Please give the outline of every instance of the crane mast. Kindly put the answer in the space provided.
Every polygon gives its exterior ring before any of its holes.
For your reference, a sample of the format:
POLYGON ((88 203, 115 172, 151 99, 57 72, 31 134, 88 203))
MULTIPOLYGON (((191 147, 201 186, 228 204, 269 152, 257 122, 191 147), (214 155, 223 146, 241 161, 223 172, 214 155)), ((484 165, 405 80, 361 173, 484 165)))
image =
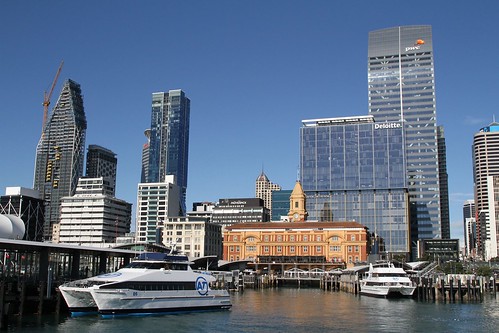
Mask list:
POLYGON ((50 89, 49 92, 45 91, 44 94, 44 98, 43 103, 44 111, 43 116, 42 131, 44 130, 48 115, 48 111, 50 103, 50 100, 56 84, 61 71, 63 66, 64 61, 61 61, 61 62, 55 76, 50 89))

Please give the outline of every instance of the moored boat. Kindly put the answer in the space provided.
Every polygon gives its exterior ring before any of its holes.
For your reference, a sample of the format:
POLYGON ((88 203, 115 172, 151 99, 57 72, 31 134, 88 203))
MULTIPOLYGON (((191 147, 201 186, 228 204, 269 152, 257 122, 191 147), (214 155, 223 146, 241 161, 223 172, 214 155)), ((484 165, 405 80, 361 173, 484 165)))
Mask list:
POLYGON ((360 294, 363 295, 379 297, 411 297, 415 291, 416 287, 407 274, 402 268, 397 268, 392 263, 389 263, 385 266, 374 267, 370 264, 369 270, 360 282, 360 294))
POLYGON ((71 282, 60 286, 60 290, 73 316, 85 313, 98 312, 104 317, 122 314, 148 314, 177 311, 227 309, 231 307, 230 295, 226 289, 215 289, 216 278, 207 271, 193 271, 186 256, 156 253, 133 261, 127 266, 113 273, 103 274, 90 278, 71 282))

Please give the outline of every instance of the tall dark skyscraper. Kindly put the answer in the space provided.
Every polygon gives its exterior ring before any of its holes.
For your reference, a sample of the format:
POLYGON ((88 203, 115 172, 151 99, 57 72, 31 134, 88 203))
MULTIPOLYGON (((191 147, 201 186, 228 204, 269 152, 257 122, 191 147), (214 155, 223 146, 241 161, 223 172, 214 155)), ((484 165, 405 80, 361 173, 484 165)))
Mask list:
POLYGON ((67 80, 64 84, 57 102, 44 128, 37 147, 34 177, 34 189, 38 190, 46 203, 45 214, 44 239, 49 241, 52 237, 52 225, 59 223, 60 211, 60 199, 65 196, 70 196, 74 194, 78 180, 83 174, 83 170, 85 146, 85 138, 87 125, 80 85, 72 80, 67 80))
POLYGON ((176 183, 179 187, 181 192, 181 208, 184 215, 186 211, 186 196, 188 169, 189 135, 190 111, 190 101, 182 90, 178 89, 167 92, 152 93, 152 110, 149 149, 149 164, 147 182, 151 183, 160 182, 165 182, 165 175, 174 175, 176 183))
POLYGON ((91 178, 95 178, 104 177, 108 183, 108 185, 111 191, 113 196, 115 195, 116 186, 117 166, 117 161, 116 154, 110 150, 100 146, 96 145, 89 145, 88 147, 86 167, 86 177, 91 178))
POLYGON ((150 134, 150 129, 147 129, 143 132, 147 139, 147 141, 142 147, 142 155, 141 174, 141 183, 146 183, 148 179, 149 159, 150 134))
POLYGON ((369 114, 375 117, 375 123, 400 121, 404 124, 407 167, 407 180, 409 189, 411 221, 411 241, 413 249, 418 239, 449 238, 449 225, 448 192, 446 179, 441 179, 445 174, 445 148, 443 130, 437 128, 436 112, 434 65, 431 26, 404 26, 374 31, 369 33, 368 61, 368 80, 369 114))

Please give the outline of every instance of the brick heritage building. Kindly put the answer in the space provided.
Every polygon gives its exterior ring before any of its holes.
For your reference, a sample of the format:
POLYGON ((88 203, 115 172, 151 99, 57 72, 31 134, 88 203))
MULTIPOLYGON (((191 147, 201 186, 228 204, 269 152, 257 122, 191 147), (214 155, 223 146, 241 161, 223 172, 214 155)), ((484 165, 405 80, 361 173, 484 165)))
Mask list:
POLYGON ((224 233, 224 260, 230 261, 245 260, 250 260, 260 263, 336 263, 340 266, 351 267, 354 263, 367 261, 368 251, 368 229, 357 222, 273 222, 271 223, 245 223, 237 224, 227 227, 224 233))

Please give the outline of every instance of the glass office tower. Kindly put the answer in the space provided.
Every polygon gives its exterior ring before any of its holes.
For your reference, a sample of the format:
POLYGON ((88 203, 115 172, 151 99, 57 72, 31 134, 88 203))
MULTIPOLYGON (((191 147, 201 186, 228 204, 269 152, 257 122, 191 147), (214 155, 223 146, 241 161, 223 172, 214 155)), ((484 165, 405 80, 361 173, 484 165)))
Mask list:
POLYGON ((446 174, 442 169, 446 165, 439 165, 439 153, 441 163, 445 163, 445 147, 443 139, 443 131, 437 132, 434 67, 431 26, 405 26, 374 31, 369 33, 368 62, 368 80, 369 114, 373 116, 377 123, 399 121, 404 124, 407 165, 407 179, 410 199, 412 247, 418 239, 449 238, 448 190, 446 181, 441 182, 440 176, 446 174))
POLYGON ((181 207, 184 215, 186 211, 186 195, 188 168, 189 134, 190 108, 190 101, 182 90, 171 90, 167 92, 152 93, 152 111, 149 144, 149 163, 147 179, 147 183, 164 183, 166 175, 174 175, 176 185, 178 185, 181 191, 181 207))
POLYGON ((323 221, 355 221, 367 226, 374 237, 378 237, 385 245, 385 251, 392 253, 410 253, 409 234, 409 215, 404 145, 404 132, 402 122, 396 121, 378 124, 371 115, 358 117, 331 118, 302 121, 300 136, 301 147, 300 158, 301 181, 307 200, 308 220, 323 221))
POLYGON ((44 128, 37 148, 36 155, 34 181, 34 189, 38 190, 46 203, 45 214, 44 240, 52 240, 52 225, 59 223, 61 197, 72 196, 75 192, 78 180, 83 174, 85 139, 87 125, 80 85, 72 80, 67 80, 64 84, 58 100, 44 128))

